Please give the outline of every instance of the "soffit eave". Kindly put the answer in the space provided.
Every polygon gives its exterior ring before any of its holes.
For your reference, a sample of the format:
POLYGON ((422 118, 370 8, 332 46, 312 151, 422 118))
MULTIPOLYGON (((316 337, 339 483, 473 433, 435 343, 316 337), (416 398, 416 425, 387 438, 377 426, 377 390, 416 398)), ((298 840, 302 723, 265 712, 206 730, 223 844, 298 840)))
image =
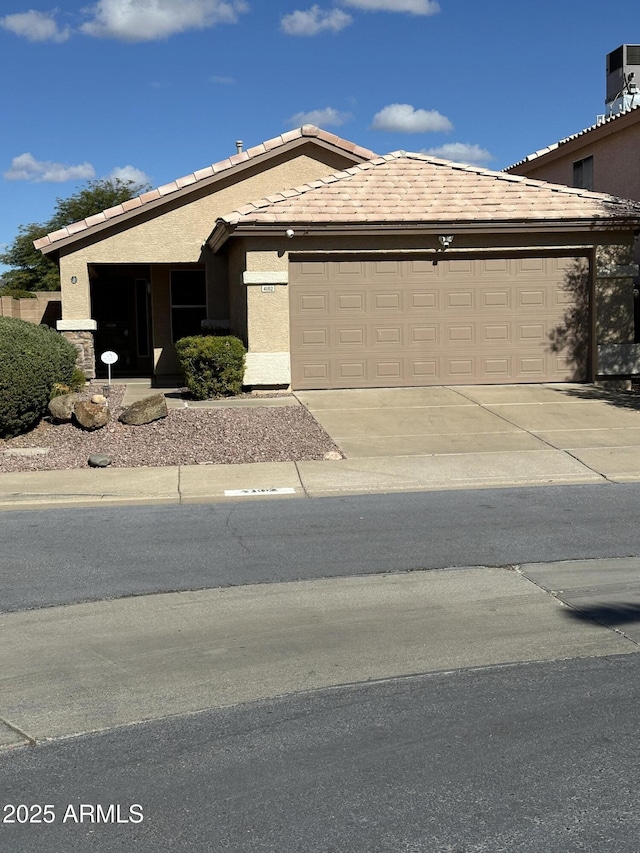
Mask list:
POLYGON ((256 223, 248 224, 220 222, 206 243, 215 254, 230 238, 265 237, 287 239, 286 230, 292 229, 295 237, 332 237, 429 236, 447 234, 487 234, 552 233, 565 232, 578 233, 609 232, 613 231, 628 232, 640 229, 640 214, 635 217, 619 218, 613 221, 605 218, 541 220, 503 220, 474 221, 460 220, 407 223, 293 223, 256 223))

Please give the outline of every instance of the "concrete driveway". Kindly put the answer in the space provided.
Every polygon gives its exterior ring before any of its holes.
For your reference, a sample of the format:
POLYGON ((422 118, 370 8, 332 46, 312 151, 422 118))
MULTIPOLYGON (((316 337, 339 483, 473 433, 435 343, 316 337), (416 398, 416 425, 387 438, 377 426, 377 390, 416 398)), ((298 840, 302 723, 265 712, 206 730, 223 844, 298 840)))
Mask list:
POLYGON ((548 384, 544 385, 476 386, 298 392, 297 396, 341 448, 348 460, 409 457, 418 465, 420 457, 440 458, 440 463, 457 464, 467 469, 475 464, 500 466, 500 460, 508 460, 511 468, 517 459, 521 469, 530 468, 537 481, 547 468, 555 474, 581 474, 578 479, 603 478, 620 481, 640 479, 640 398, 628 393, 616 393, 591 385, 548 384))

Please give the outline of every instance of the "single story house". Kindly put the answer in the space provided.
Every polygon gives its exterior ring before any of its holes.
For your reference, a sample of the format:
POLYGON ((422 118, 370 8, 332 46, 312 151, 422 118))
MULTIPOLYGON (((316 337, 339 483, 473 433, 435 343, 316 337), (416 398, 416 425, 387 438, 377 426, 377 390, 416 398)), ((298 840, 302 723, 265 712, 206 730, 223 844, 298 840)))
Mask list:
POLYGON ((57 326, 83 348, 87 373, 93 369, 96 350, 115 349, 125 372, 163 377, 178 371, 173 344, 180 336, 213 327, 229 329, 243 339, 248 349, 245 384, 252 387, 290 386, 294 389, 390 387, 450 384, 586 381, 625 374, 616 360, 633 331, 633 301, 629 299, 629 251, 640 224, 640 203, 406 152, 396 152, 382 157, 319 129, 305 126, 37 241, 36 246, 59 261, 62 281, 62 319, 57 326))

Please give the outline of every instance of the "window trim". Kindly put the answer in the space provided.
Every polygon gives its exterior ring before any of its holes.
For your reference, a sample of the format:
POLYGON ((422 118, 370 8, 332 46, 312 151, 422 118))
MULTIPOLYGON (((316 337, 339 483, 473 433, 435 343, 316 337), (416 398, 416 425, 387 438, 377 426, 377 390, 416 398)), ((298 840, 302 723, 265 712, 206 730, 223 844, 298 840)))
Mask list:
POLYGON ((589 155, 573 162, 573 187, 583 189, 589 191, 593 191, 594 166, 594 160, 593 155, 589 155), (585 179, 585 172, 587 172, 588 180, 585 179))

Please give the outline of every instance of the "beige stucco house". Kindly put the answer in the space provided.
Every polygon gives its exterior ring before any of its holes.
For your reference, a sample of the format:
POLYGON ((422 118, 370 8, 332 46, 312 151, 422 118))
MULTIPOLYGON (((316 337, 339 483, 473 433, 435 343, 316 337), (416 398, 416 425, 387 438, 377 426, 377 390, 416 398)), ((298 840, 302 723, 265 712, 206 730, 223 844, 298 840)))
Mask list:
POLYGON ((640 223, 640 203, 399 151, 382 157, 317 128, 305 126, 42 239, 35 245, 59 260, 62 280, 62 331, 84 347, 88 372, 92 370, 96 351, 115 349, 124 372, 162 376, 177 372, 173 341, 204 328, 223 327, 241 336, 248 347, 246 385, 253 387, 291 386, 295 389, 590 380, 625 374, 620 348, 633 333, 633 304, 629 297, 628 252, 640 223))

